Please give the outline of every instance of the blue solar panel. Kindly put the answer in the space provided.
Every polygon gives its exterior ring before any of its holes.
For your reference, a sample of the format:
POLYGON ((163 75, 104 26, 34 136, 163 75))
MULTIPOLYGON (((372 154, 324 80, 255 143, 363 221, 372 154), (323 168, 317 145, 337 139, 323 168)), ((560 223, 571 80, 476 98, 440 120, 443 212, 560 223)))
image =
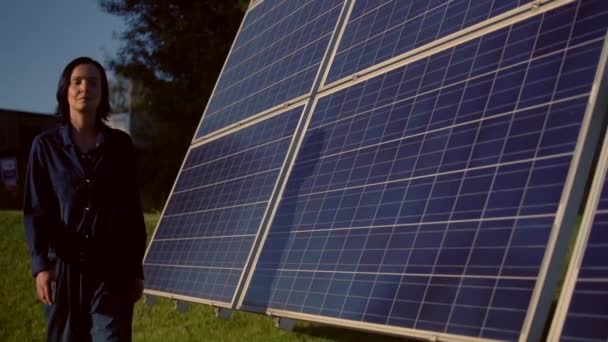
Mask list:
POLYGON ((525 4, 529 4, 533 0, 456 0, 452 1, 438 0, 384 0, 382 1, 357 1, 350 17, 328 76, 326 83, 330 83, 401 54, 405 53, 456 32, 525 4))
POLYGON ((301 106, 251 126, 191 149, 183 166, 148 251, 144 263, 147 289, 229 303, 232 298, 277 179, 302 111, 301 106))
POLYGON ((574 3, 518 23, 320 98, 314 112, 243 301, 243 308, 264 308, 444 333, 510 340, 518 339, 522 329, 574 153, 608 26, 608 1, 591 0, 574 3))
POLYGON ((596 171, 596 176, 588 202, 588 208, 580 228, 578 241, 574 253, 575 257, 568 275, 575 282, 563 292, 561 301, 568 300, 568 304, 564 307, 566 311, 565 320, 559 323, 559 329, 561 329, 560 340, 576 342, 583 341, 591 341, 604 342, 608 340, 608 203, 608 183, 606 179, 608 160, 608 139, 605 139, 603 155, 596 171), (582 261, 577 257, 582 256, 582 261))
POLYGON ((343 4, 342 0, 282 1, 265 0, 248 12, 231 52, 213 93, 196 136, 198 138, 304 94, 310 92, 321 61, 325 53, 343 4))

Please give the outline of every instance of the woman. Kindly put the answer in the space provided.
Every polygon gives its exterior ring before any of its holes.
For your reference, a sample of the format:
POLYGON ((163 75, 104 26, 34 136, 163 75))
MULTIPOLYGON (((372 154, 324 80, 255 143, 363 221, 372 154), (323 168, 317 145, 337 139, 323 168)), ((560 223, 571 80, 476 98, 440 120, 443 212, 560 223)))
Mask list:
POLYGON ((137 184, 132 142, 126 133, 110 128, 104 123, 110 111, 108 83, 104 69, 98 62, 86 57, 80 57, 70 62, 65 68, 60 78, 57 92, 58 110, 61 124, 55 129, 38 135, 32 143, 26 178, 24 205, 24 223, 38 298, 45 304, 45 313, 48 319, 47 341, 130 341, 131 327, 134 302, 141 297, 143 286, 142 258, 145 248, 146 235, 137 184))

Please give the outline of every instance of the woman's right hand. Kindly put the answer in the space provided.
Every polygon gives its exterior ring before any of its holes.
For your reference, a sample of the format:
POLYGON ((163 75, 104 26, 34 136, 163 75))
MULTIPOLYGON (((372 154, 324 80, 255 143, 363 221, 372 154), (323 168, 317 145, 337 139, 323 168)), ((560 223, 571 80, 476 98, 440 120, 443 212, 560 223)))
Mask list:
POLYGON ((54 273, 50 270, 45 270, 37 273, 35 278, 36 282, 36 287, 38 298, 45 304, 49 305, 53 304, 54 300, 53 290, 51 284, 54 279, 54 273))

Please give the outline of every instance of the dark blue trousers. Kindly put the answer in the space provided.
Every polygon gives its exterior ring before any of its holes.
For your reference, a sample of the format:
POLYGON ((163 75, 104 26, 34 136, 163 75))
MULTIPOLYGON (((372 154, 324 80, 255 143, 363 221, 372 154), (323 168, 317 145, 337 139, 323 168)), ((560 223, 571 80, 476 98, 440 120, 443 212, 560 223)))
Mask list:
POLYGON ((79 263, 68 263, 58 260, 55 267, 54 298, 54 304, 45 306, 45 314, 47 318, 47 342, 90 341, 94 342, 109 341, 131 341, 133 308, 134 304, 132 298, 134 279, 112 279, 99 277, 94 271, 79 263))

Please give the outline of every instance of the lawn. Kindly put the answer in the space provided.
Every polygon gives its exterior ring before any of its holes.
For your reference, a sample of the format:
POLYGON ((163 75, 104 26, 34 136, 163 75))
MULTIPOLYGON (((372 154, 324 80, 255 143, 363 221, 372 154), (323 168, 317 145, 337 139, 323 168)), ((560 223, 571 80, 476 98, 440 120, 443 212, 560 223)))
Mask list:
MULTIPOLYGON (((271 318, 265 316, 236 311, 230 320, 226 321, 216 318, 211 307, 200 304, 190 304, 188 310, 182 313, 175 310, 173 301, 161 298, 152 306, 145 305, 141 300, 136 306, 133 328, 134 341, 284 341, 349 341, 372 340, 380 342, 403 341, 402 339, 345 329, 299 322, 293 332, 287 332, 274 328, 271 318)), ((36 298, 34 283, 29 270, 29 259, 24 240, 22 215, 16 211, 0 211, 0 267, 0 341, 43 341, 45 334, 45 323, 41 305, 36 298)), ((150 237, 160 214, 146 214, 147 227, 150 237)))

